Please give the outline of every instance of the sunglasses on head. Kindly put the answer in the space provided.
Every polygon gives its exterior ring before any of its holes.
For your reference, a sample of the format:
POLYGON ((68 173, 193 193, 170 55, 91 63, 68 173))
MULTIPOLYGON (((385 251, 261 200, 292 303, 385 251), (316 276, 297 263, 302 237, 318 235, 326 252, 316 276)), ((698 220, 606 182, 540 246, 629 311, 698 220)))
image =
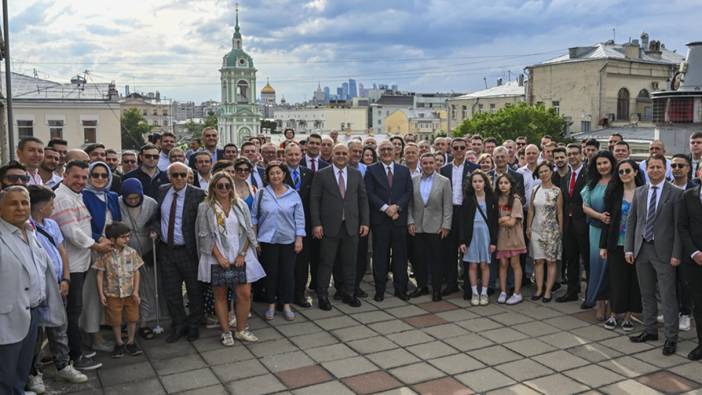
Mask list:
POLYGON ((186 178, 187 176, 187 172, 175 172, 170 174, 170 177, 175 178, 186 178))
POLYGON ((684 164, 674 163, 670 165, 672 169, 676 169, 679 168, 681 169, 687 167, 687 164, 684 164))
POLYGON ((108 179, 109 177, 110 176, 106 173, 91 173, 91 178, 97 178, 108 179))
POLYGON ((232 189, 232 188, 231 184, 227 183, 219 183, 215 185, 215 188, 219 190, 226 190, 228 191, 232 189))
POLYGON ((6 175, 5 178, 12 183, 14 183, 21 182, 26 184, 30 181, 30 177, 27 175, 6 175))

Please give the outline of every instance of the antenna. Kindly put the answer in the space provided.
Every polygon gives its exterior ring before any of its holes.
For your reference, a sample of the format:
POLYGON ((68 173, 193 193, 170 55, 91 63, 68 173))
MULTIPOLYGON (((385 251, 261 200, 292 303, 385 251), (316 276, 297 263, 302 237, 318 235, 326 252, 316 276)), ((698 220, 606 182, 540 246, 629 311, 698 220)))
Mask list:
POLYGON ((488 86, 486 77, 485 76, 483 79, 484 81, 485 87, 487 90, 488 86))
POLYGON ((616 28, 612 28, 613 36, 613 40, 616 44, 616 28))

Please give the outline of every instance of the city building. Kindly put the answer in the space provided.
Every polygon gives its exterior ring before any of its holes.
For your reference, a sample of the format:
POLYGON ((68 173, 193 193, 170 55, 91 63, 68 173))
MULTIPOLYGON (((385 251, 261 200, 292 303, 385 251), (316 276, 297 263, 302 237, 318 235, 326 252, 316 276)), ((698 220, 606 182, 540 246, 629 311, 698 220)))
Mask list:
POLYGON ((225 144, 231 142, 239 144, 251 137, 259 134, 262 115, 260 114, 256 100, 256 70, 252 57, 243 50, 242 43, 242 37, 239 25, 239 12, 237 6, 235 30, 232 40, 232 50, 223 57, 221 72, 221 93, 222 97, 220 110, 218 114, 218 125, 221 143, 225 144))
POLYGON ((495 112, 507 106, 525 101, 525 89, 523 76, 519 76, 517 80, 503 83, 502 79, 498 79, 496 86, 482 90, 450 98, 447 100, 448 118, 448 130, 452 130, 459 126, 466 120, 470 119, 476 114, 483 112, 495 112))
POLYGON ((445 123, 446 114, 445 110, 414 109, 410 110, 404 109, 398 109, 385 118, 384 123, 384 133, 388 135, 400 135, 413 134, 417 135, 419 139, 427 139, 431 140, 440 132, 446 132, 446 128, 442 130, 442 123, 445 123))
POLYGON ((381 133, 386 130, 384 122, 386 117, 398 110, 412 110, 414 107, 414 96, 407 94, 384 94, 373 103, 373 98, 368 95, 371 102, 370 107, 370 114, 371 122, 370 126, 375 133, 381 133))
POLYGON ((304 134, 313 132, 327 134, 334 130, 339 131, 343 133, 357 135, 363 135, 367 133, 368 115, 368 111, 367 107, 363 107, 353 108, 349 106, 340 107, 296 108, 276 108, 274 118, 277 125, 277 129, 281 131, 287 128, 292 128, 298 133, 304 134))
POLYGON ((273 117, 273 108, 276 104, 276 92, 267 79, 266 85, 261 89, 260 96, 260 104, 261 112, 264 118, 268 119, 273 117))
POLYGON ((652 126, 653 109, 650 92, 661 90, 684 59, 680 54, 665 48, 664 44, 650 39, 648 33, 643 33, 640 38, 619 45, 612 40, 588 46, 569 48, 568 53, 553 59, 527 67, 528 79, 526 90, 526 100, 530 105, 542 104, 548 108, 554 108, 569 122, 568 133, 587 132, 603 127, 634 125, 641 126, 652 126))
POLYGON ((173 125, 175 121, 173 110, 173 101, 161 98, 160 92, 155 92, 143 93, 133 92, 119 101, 120 109, 120 114, 131 109, 135 109, 139 111, 144 118, 146 123, 150 126, 152 131, 156 132, 165 131, 173 131, 173 125))
POLYGON ((175 116, 175 121, 181 121, 193 118, 195 117, 195 103, 191 101, 187 102, 174 102, 173 104, 175 116))
POLYGON ((203 102, 199 105, 195 106, 194 114, 194 118, 205 118, 211 114, 217 115, 219 112, 221 106, 219 102, 212 100, 207 101, 203 102))
MULTIPOLYGON (((47 143, 52 138, 62 138, 68 141, 70 147, 80 147, 86 144, 100 142, 110 147, 121 148, 121 130, 119 94, 114 83, 88 83, 84 77, 79 75, 72 78, 70 83, 55 82, 13 72, 11 76, 14 122, 9 129, 12 131, 15 143, 23 137, 34 136, 47 143)), ((7 141, 3 141, 3 161, 8 160, 7 141)), ((5 86, 3 82, 2 87, 2 100, 4 108, 5 86)), ((5 82, 5 73, 0 76, 5 82)))

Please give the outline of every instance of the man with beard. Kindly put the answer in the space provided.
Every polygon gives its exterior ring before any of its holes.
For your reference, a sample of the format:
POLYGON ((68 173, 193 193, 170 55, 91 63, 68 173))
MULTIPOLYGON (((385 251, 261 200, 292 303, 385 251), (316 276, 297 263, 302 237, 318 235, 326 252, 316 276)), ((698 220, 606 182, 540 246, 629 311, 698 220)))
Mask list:
POLYGON ((56 173, 56 169, 59 167, 60 159, 59 153, 52 147, 46 147, 44 150, 44 158, 38 170, 39 174, 42 179, 43 184, 52 189, 53 189, 64 179, 56 173))

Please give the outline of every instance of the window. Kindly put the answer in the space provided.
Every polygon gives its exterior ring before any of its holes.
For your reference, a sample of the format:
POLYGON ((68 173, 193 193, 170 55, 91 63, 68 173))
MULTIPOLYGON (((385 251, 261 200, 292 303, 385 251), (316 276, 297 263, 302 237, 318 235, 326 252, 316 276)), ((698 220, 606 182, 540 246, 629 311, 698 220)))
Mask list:
POLYGON ((467 107, 466 105, 462 105, 462 113, 461 117, 462 119, 466 119, 467 117, 467 107))
POLYGON ((147 116, 148 115, 147 110, 143 110, 143 116, 147 116))
POLYGON ((247 82, 244 80, 240 80, 237 84, 237 102, 240 103, 248 103, 248 90, 249 86, 247 82))
POLYGON ((451 109, 452 119, 457 119, 456 109, 456 105, 451 105, 451 109))
POLYGON ((479 104, 478 107, 478 111, 480 114, 483 110, 484 105, 483 104, 479 104))
POLYGON ((493 104, 490 104, 490 111, 491 113, 495 113, 496 111, 496 106, 493 102, 493 104))
POLYGON ((33 120, 19 120, 18 118, 17 122, 18 136, 20 139, 26 137, 32 137, 33 135, 33 120))
POLYGON ((625 88, 621 88, 618 93, 617 98, 617 120, 629 120, 629 96, 630 98, 629 91, 625 88))
POLYGON ((152 112, 153 116, 157 116, 158 114, 156 109, 153 109, 153 114, 152 112))
POLYGON ((654 91, 655 90, 659 89, 659 85, 658 81, 655 81, 651 82, 651 87, 654 91))
POLYGON ((589 121, 581 121, 581 132, 586 133, 590 132, 591 128, 591 122, 589 121))
POLYGON ((552 101, 552 106, 556 113, 559 114, 560 114, 560 101, 552 101))
POLYGON ((51 119, 47 121, 49 122, 48 123, 50 135, 50 139, 54 139, 55 138, 61 139, 63 138, 63 134, 64 120, 51 119))
POLYGON ((82 125, 84 137, 84 143, 96 143, 97 124, 97 120, 81 120, 82 125))
POLYGON ((164 116, 168 116, 168 112, 167 110, 163 110, 162 115, 164 116))

